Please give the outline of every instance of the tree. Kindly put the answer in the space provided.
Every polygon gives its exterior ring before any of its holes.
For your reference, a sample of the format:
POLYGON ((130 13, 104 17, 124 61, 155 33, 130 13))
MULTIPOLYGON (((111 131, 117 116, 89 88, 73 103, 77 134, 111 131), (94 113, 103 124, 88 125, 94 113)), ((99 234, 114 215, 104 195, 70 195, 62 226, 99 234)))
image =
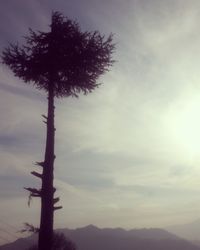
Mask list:
MULTIPOLYGON (((57 233, 57 232, 53 234, 53 243, 52 250, 76 250, 76 247, 74 243, 69 239, 67 239, 63 233, 57 233)), ((27 250, 38 250, 38 249, 37 245, 34 245, 27 250)))
POLYGON ((59 98, 68 96, 77 97, 82 91, 85 95, 91 92, 98 86, 97 80, 99 76, 106 72, 113 63, 112 56, 115 47, 113 43, 112 34, 106 38, 97 31, 93 32, 82 32, 77 23, 65 17, 60 12, 52 12, 52 20, 49 32, 44 32, 29 30, 29 36, 25 37, 25 45, 20 46, 15 44, 11 44, 3 50, 2 57, 3 63, 9 66, 16 76, 22 79, 27 83, 32 83, 36 88, 44 90, 48 96, 48 109, 47 116, 43 116, 47 125, 46 145, 44 161, 36 164, 42 167, 42 174, 35 171, 30 172, 35 176, 41 179, 42 182, 41 189, 31 188, 26 188, 30 193, 30 197, 41 197, 41 215, 38 246, 39 244, 39 250, 51 249, 53 236, 53 215, 55 210, 63 207, 54 205, 59 201, 59 197, 54 198, 54 194, 56 190, 53 186, 53 178, 55 154, 54 153, 54 138, 55 134, 54 119, 54 101, 55 97, 59 98))

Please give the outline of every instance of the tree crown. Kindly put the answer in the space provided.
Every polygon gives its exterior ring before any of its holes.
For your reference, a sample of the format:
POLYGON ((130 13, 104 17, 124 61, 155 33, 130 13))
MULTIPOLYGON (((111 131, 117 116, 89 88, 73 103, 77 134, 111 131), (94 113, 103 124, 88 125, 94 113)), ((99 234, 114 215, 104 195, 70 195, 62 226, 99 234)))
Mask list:
POLYGON ((58 97, 69 96, 77 96, 81 91, 85 94, 92 91, 98 86, 97 79, 113 64, 112 55, 115 47, 112 34, 106 38, 97 31, 91 32, 82 32, 77 22, 71 20, 65 17, 60 12, 53 12, 52 17, 52 21, 50 26, 51 30, 47 32, 34 31, 29 28, 29 35, 25 37, 25 45, 11 44, 3 50, 2 57, 3 63, 9 66, 16 76, 23 79, 27 83, 33 83, 37 88, 42 89, 48 92, 50 86, 52 86, 54 91, 54 96, 58 97))

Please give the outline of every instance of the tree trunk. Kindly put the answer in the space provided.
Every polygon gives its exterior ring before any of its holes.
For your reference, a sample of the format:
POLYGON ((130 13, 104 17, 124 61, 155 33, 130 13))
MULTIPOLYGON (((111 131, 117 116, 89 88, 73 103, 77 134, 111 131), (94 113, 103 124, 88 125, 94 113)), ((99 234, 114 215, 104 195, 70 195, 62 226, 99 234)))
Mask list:
POLYGON ((53 200, 54 194, 53 179, 54 161, 55 157, 54 150, 54 140, 55 136, 54 119, 54 95, 53 84, 50 84, 48 94, 48 106, 47 125, 46 146, 44 163, 43 170, 42 178, 41 201, 41 212, 40 225, 38 245, 38 250, 51 250, 53 241, 53 223, 54 207, 53 200))

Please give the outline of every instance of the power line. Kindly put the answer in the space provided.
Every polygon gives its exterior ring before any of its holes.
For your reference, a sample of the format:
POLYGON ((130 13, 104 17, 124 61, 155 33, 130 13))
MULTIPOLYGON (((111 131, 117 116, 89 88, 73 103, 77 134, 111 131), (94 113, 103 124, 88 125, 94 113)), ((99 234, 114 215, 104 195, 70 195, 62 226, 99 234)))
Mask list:
MULTIPOLYGON (((4 241, 3 244, 6 243, 4 244, 11 243, 11 245, 13 241, 12 240, 7 238, 7 236, 5 237, 6 236, 1 236, 0 234, 0 239, 2 239, 4 241)), ((19 238, 13 234, 12 234, 6 230, 2 229, 0 229, 0 231, 5 232, 3 233, 8 233, 6 234, 13 237, 14 236, 16 241, 17 240, 19 239, 19 238)), ((22 238, 21 240, 21 244, 22 244, 26 247, 27 247, 27 243, 29 243, 26 238, 22 238)))
POLYGON ((0 231, 1 231, 9 235, 13 238, 14 237, 16 239, 20 238, 19 237, 13 233, 10 232, 5 229, 1 228, 0 227, 0 231))
POLYGON ((6 222, 1 219, 0 218, 0 222, 1 222, 7 226, 11 228, 13 228, 13 229, 18 231, 20 229, 6 222))
POLYGON ((3 231, 5 235, 6 233, 6 238, 3 236, 1 236, 1 240, 2 239, 6 240, 7 244, 9 242, 11 242, 20 238, 16 233, 18 233, 16 232, 20 230, 16 227, 12 225, 7 222, 3 221, 5 220, 0 219, 0 223, 2 223, 0 230, 2 233, 3 231), (6 226, 8 229, 9 227, 9 230, 4 228, 6 226), (9 238, 12 238, 8 240, 7 236, 9 236, 9 238), (12 232, 13 231, 15 232, 12 232))
MULTIPOLYGON (((14 240, 16 240, 20 238, 16 233, 18 232, 20 232, 19 228, 18 228, 15 226, 11 225, 11 224, 4 221, 5 220, 0 219, 0 222, 5 225, 9 228, 16 231, 15 232, 15 233, 11 232, 7 231, 6 229, 0 228, 0 232, 1 231, 7 234, 6 238, 5 236, 1 236, 0 234, 0 239, 4 240, 6 244, 7 243, 11 243, 12 241, 11 239, 10 241, 7 237, 8 235, 13 238, 14 237, 15 239, 14 240)), ((27 239, 25 238, 23 238, 22 244, 25 246, 27 246, 27 239)))

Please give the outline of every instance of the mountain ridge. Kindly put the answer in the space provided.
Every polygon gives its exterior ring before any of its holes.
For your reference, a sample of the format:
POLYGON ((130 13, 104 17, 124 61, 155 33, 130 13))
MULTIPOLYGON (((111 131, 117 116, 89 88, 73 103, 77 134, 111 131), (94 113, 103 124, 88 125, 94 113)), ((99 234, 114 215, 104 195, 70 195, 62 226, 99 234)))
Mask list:
POLYGON ((184 238, 190 241, 200 241, 200 219, 198 219, 192 222, 181 224, 174 225, 166 227, 165 229, 173 234, 175 234, 180 237, 184 238))
MULTIPOLYGON (((66 229, 68 228, 57 229, 56 231, 60 233, 64 233, 66 237, 73 241, 77 246, 77 250, 117 250, 178 250, 200 250, 200 247, 196 246, 189 242, 180 238, 177 236, 163 229, 156 228, 152 228, 132 229, 128 230, 121 228, 99 228, 93 225, 88 225, 88 226, 75 229, 66 229)), ((36 235, 32 235, 29 237, 24 239, 20 239, 10 244, 0 246, 0 250, 26 250, 32 245, 36 242, 36 235)))

